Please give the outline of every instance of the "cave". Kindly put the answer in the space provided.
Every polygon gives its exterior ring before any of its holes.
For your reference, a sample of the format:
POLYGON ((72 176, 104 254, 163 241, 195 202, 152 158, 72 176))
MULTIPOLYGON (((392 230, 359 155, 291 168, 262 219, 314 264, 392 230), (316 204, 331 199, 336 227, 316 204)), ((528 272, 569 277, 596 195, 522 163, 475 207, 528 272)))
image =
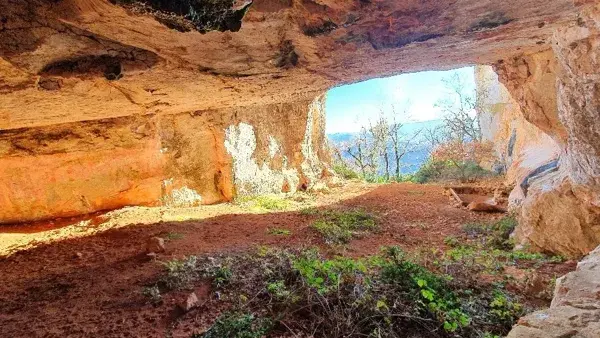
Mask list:
MULTIPOLYGON (((324 94, 330 88, 369 79, 427 70, 446 70, 464 66, 476 66, 476 84, 495 93, 486 100, 494 114, 488 117, 495 148, 505 161, 508 179, 515 184, 509 198, 520 222, 513 235, 517 243, 535 251, 558 254, 578 261, 587 255, 576 271, 560 280, 550 310, 526 316, 508 337, 559 337, 563 336, 598 337, 600 312, 597 299, 600 234, 600 64, 600 5, 594 0, 460 1, 268 0, 211 2, 207 1, 180 1, 176 4, 159 1, 57 0, 0 1, 0 228, 8 224, 67 219, 130 206, 186 208, 232 201, 237 196, 303 191, 336 184, 324 131, 324 94), (575 329, 569 318, 593 318, 575 329), (203 15, 193 15, 201 8, 209 8, 203 15)), ((57 284, 56 289, 44 290, 45 295, 69 291, 69 284, 57 284)))

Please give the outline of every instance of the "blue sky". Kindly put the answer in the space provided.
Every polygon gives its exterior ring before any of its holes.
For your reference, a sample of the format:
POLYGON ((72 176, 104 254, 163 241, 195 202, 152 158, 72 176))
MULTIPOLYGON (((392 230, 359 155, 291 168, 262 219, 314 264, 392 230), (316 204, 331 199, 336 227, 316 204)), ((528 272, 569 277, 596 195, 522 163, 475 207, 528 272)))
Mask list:
POLYGON ((327 123, 326 129, 327 133, 355 132, 359 130, 361 125, 366 125, 370 119, 375 119, 382 109, 385 114, 390 115, 393 104, 397 112, 408 112, 400 117, 403 122, 436 120, 441 117, 438 109, 434 107, 435 103, 447 93, 442 80, 457 71, 463 80, 468 90, 474 89, 475 85, 473 67, 468 67, 455 70, 440 72, 425 72, 405 74, 386 78, 374 79, 349 85, 337 87, 330 90, 327 95, 326 105, 327 123))

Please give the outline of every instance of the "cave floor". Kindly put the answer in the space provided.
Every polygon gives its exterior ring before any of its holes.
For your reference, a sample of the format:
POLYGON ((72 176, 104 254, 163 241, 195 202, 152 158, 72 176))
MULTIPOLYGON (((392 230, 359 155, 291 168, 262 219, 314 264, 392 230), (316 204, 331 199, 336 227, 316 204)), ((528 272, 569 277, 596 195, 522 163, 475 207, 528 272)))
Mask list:
MULTIPOLYGON (((185 314, 177 314, 174 309, 189 293, 174 291, 164 295, 161 306, 152 306, 140 292, 143 288, 157 280, 163 269, 162 262, 191 255, 250 250, 258 246, 292 247, 317 246, 325 253, 358 257, 377 253, 381 246, 396 245, 409 252, 425 248, 448 249, 445 239, 451 236, 462 236, 462 226, 467 223, 494 221, 503 215, 471 212, 451 206, 442 185, 417 185, 408 183, 376 185, 355 182, 293 205, 289 210, 276 212, 252 211, 237 205, 224 205, 204 207, 184 215, 169 215, 167 210, 137 208, 111 215, 112 223, 103 215, 93 215, 84 220, 70 220, 51 224, 41 223, 28 228, 24 225, 0 228, 0 243, 4 242, 4 257, 0 257, 0 325, 3 337, 190 337, 191 333, 208 325, 220 313, 218 306, 200 307, 185 314), (360 208, 377 215, 380 230, 351 241, 344 249, 329 247, 310 227, 316 216, 300 211, 306 205, 342 209, 360 208), (167 238, 166 251, 153 258, 145 254, 145 243, 152 236, 167 238), (272 228, 290 230, 290 236, 275 235, 271 232, 272 228), (142 224, 126 225, 138 218, 142 224), (34 234, 41 234, 41 240, 33 241, 34 234)), ((538 269, 546 282, 575 268, 573 262, 547 264, 538 269)), ((548 299, 533 302, 540 306, 548 305, 548 299)))

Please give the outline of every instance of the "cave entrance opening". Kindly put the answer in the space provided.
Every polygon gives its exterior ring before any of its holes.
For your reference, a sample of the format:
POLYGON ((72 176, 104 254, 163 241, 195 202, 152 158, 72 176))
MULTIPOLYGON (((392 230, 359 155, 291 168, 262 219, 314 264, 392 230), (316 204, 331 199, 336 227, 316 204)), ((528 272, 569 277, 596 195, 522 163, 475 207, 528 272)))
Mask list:
MULTIPOLYGON (((334 88, 328 91, 326 102, 326 133, 331 146, 335 169, 345 177, 360 177, 373 182, 416 181, 423 183, 432 178, 433 173, 426 173, 426 167, 432 160, 432 151, 458 162, 474 162, 463 158, 450 158, 450 145, 461 146, 483 140, 482 130, 478 115, 484 93, 478 90, 475 79, 475 67, 466 67, 445 71, 428 71, 375 79, 334 88)), ((466 167, 448 171, 449 178, 469 179, 478 173, 466 167)))

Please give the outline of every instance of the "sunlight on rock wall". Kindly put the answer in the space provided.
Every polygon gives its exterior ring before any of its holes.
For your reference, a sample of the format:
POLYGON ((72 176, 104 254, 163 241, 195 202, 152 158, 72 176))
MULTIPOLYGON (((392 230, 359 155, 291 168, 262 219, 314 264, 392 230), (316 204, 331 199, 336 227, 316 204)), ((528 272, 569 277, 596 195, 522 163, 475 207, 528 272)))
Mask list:
MULTIPOLYGON (((266 161, 259 165, 254 155, 257 146, 255 133, 252 126, 244 123, 230 126, 226 129, 225 147, 233 159, 233 175, 238 194, 262 194, 277 193, 281 192, 284 184, 288 184, 292 192, 295 191, 299 179, 297 169, 287 169, 287 158, 283 157, 283 167, 281 171, 272 170, 266 161)), ((271 143, 269 147, 269 153, 275 155, 274 149, 278 148, 275 143, 271 143)), ((271 136, 269 140, 274 140, 271 136)))

